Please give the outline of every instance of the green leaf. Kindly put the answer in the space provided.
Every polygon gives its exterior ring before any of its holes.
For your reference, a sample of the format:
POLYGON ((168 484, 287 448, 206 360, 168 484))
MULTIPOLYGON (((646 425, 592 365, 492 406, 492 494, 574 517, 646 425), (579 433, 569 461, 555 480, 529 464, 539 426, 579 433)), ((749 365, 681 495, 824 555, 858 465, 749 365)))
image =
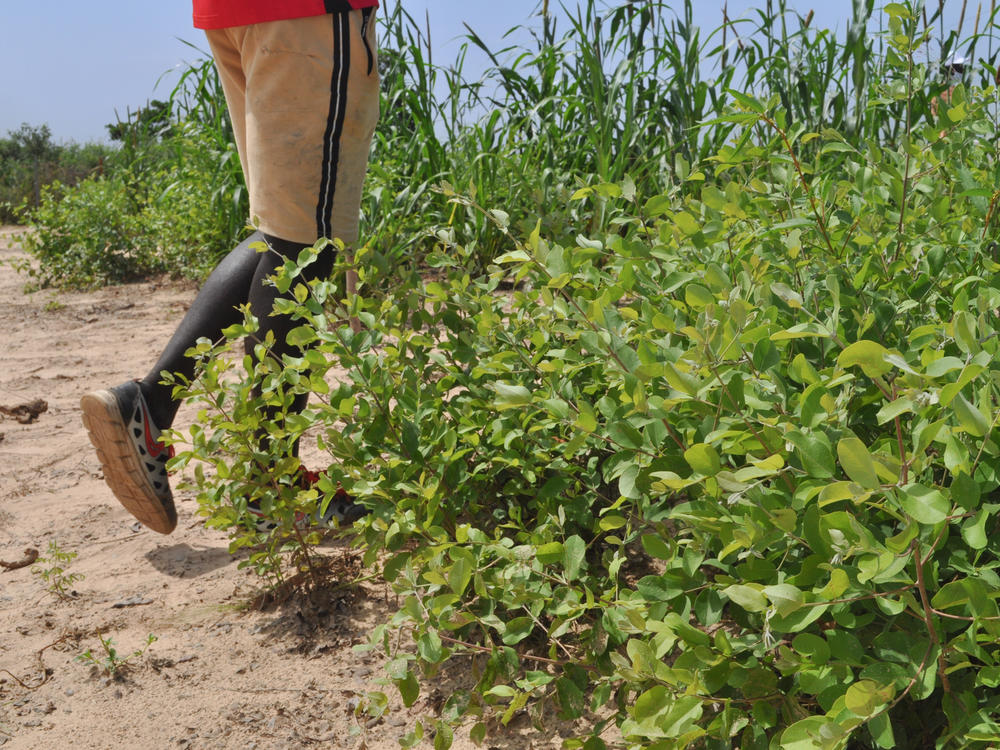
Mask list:
POLYGON ((905 4, 901 3, 888 3, 883 7, 883 12, 894 18, 908 19, 912 17, 912 14, 905 4))
POLYGON ((803 591, 794 586, 789 584, 777 584, 764 587, 763 592, 772 603, 780 616, 786 616, 803 606, 805 600, 803 591))
POLYGON ((793 325, 787 329, 773 333, 769 338, 772 341, 780 341, 807 338, 830 338, 832 334, 828 329, 816 323, 810 322, 793 325))
POLYGON ((966 310, 959 310, 955 315, 952 322, 955 340, 961 350, 967 354, 975 354, 979 352, 981 348, 977 339, 975 318, 966 310))
POLYGON ((579 575, 585 559, 586 549, 586 544, 582 538, 576 534, 564 540, 564 558, 563 563, 567 579, 572 581, 576 579, 579 575))
POLYGON ((436 630, 430 629, 417 640, 417 650, 420 657, 429 663, 434 664, 441 662, 444 657, 444 651, 441 639, 436 630))
POLYGON ((482 745, 485 741, 488 729, 487 724, 483 722, 479 722, 474 725, 470 731, 470 740, 477 745, 482 745))
POLYGON ((838 366, 845 369, 852 366, 859 366, 866 375, 873 378, 882 376, 892 369, 892 364, 884 360, 889 351, 875 341, 862 340, 849 345, 841 353, 838 358, 838 366))
POLYGON ((861 680, 849 686, 845 695, 845 704, 849 710, 860 717, 867 718, 877 711, 891 699, 894 691, 890 688, 882 686, 871 680, 861 680))
POLYGON ((586 711, 586 699, 584 693, 574 681, 566 677, 561 677, 555 682, 558 701, 561 708, 560 718, 570 720, 578 718, 586 711))
POLYGON ((573 426, 586 433, 592 433, 597 429, 598 423, 596 413, 593 408, 589 403, 581 401, 577 405, 579 412, 577 419, 573 426))
POLYGON ((906 397, 900 397, 882 407, 877 414, 876 417, 880 425, 893 420, 902 414, 914 411, 914 402, 912 398, 906 397))
POLYGON ((502 638, 504 645, 512 646, 522 641, 530 635, 535 625, 533 618, 527 616, 511 619, 506 625, 506 630, 502 638))
POLYGON ((835 568, 831 573, 830 581, 826 585, 819 593, 820 597, 828 601, 840 598, 850 586, 850 579, 846 571, 840 568, 835 568))
POLYGON ((705 476, 715 476, 721 469, 721 461, 718 453, 713 446, 703 443, 693 445, 685 451, 684 456, 685 460, 694 471, 705 476))
POLYGON ((966 579, 948 582, 938 590, 931 599, 931 605, 936 609, 943 610, 967 604, 971 601, 969 591, 966 585, 966 579))
POLYGON ((670 386, 675 389, 690 396, 696 396, 700 387, 698 381, 689 374, 677 368, 671 363, 667 362, 664 367, 664 377, 670 386))
POLYGON ((758 114, 763 114, 765 110, 764 106, 759 100, 752 96, 734 89, 728 89, 727 93, 745 109, 758 114))
POLYGON ((627 525, 627 520, 623 515, 612 513, 602 517, 598 522, 598 526, 601 531, 608 532, 616 530, 627 525))
POLYGON ((501 698, 511 698, 518 694, 518 691, 513 687, 509 685, 495 685, 488 689, 484 694, 494 696, 501 698))
POLYGON ((974 517, 967 520, 963 525, 961 530, 962 538, 972 549, 979 550, 985 549, 988 544, 988 538, 986 532, 986 525, 989 515, 985 509, 981 509, 974 517))
POLYGON ((636 483, 639 477, 640 471, 638 464, 632 463, 626 467, 619 478, 619 491, 622 496, 628 499, 634 500, 640 498, 642 493, 636 483))
POLYGON ((513 385, 499 382, 491 385, 496 394, 494 405, 498 410, 520 407, 531 403, 531 393, 526 387, 519 385, 513 385))
POLYGON ((536 551, 536 557, 542 564, 552 564, 562 561, 564 554, 564 547, 562 543, 557 541, 553 541, 539 546, 536 551))
POLYGON ((824 716, 810 716, 791 725, 780 734, 780 750, 833 750, 838 747, 846 731, 831 718, 824 716))
POLYGON ((940 490, 916 483, 903 486, 900 501, 904 511, 919 523, 928 524, 935 524, 945 520, 949 513, 951 508, 949 501, 940 490))
POLYGON ((964 430, 974 437, 983 437, 990 429, 990 423, 977 408, 967 401, 963 395, 959 392, 951 401, 951 406, 964 430))
POLYGON ((678 738, 691 730, 703 714, 703 703, 700 697, 692 696, 684 696, 674 701, 666 715, 658 721, 658 726, 668 738, 678 738))
POLYGON ((629 422, 625 420, 609 421, 607 428, 608 436, 616 443, 622 447, 634 450, 640 450, 643 446, 643 437, 641 432, 629 422))
POLYGON ((733 602, 745 610, 751 612, 760 612, 765 611, 768 607, 768 602, 764 595, 760 590, 746 585, 738 584, 733 584, 725 588, 721 592, 733 602))
POLYGON ((434 750, 449 750, 453 743, 453 731, 447 723, 439 720, 435 725, 434 750))
POLYGON ((317 335, 314 329, 309 326, 299 326, 289 331, 286 337, 287 343, 293 347, 304 348, 317 339, 317 335))
POLYGON ((716 301, 714 296, 709 289, 699 284, 691 283, 685 289, 685 302, 691 307, 697 310, 700 310, 716 301))
POLYGON ((896 747, 896 741, 894 735, 891 719, 888 713, 882 713, 872 718, 867 725, 870 733, 877 746, 886 750, 891 750, 896 747))
POLYGON ((979 506, 981 498, 981 489, 978 483, 971 477, 968 474, 962 473, 954 475, 950 489, 952 499, 967 512, 975 509, 979 506))
POLYGON ((399 692, 404 704, 408 708, 413 706, 419 696, 420 690, 419 682, 411 671, 407 671, 406 676, 402 679, 393 680, 399 692))
POLYGON ((465 591, 470 581, 475 568, 475 561, 471 552, 463 548, 456 548, 450 552, 454 561, 447 574, 449 585, 455 594, 461 596, 465 591))
POLYGON ((806 657, 814 664, 818 666, 822 666, 828 662, 830 657, 830 648, 825 639, 817 635, 810 633, 799 633, 792 641, 792 648, 800 654, 806 657))
POLYGON ((641 541, 643 547, 646 552, 653 557, 662 560, 671 560, 674 556, 671 548, 660 536, 652 534, 647 534, 642 536, 641 541))
POLYGON ((793 309, 801 308, 803 301, 801 295, 794 291, 789 287, 782 283, 773 283, 771 286, 771 292, 793 309))
POLYGON ((837 454, 842 467, 850 479, 865 488, 874 490, 879 488, 881 484, 878 478, 874 461, 867 448, 861 440, 855 437, 849 437, 839 440, 837 446, 837 454))
POLYGON ((531 261, 531 256, 522 250, 516 250, 501 255, 494 259, 494 262, 499 264, 510 263, 521 263, 531 261))
POLYGON ((701 231, 701 227, 697 219, 690 214, 685 212, 679 212, 674 217, 674 221, 683 234, 691 237, 701 231))
POLYGON ((836 471, 836 464, 831 446, 825 434, 817 432, 808 435, 796 430, 786 433, 786 439, 795 446, 803 468, 811 477, 825 479, 833 477, 836 471))

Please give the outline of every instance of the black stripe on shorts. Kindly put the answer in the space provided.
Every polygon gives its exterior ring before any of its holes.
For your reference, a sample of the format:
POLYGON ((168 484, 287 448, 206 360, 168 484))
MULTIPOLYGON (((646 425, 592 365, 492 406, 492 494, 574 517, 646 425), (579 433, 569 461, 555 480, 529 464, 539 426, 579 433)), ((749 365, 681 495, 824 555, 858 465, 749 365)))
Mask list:
POLYGON ((319 196, 316 215, 318 237, 329 238, 331 234, 331 214, 334 202, 339 162, 340 143, 343 132, 347 103, 348 82, 350 73, 350 19, 348 13, 333 13, 331 16, 333 27, 334 44, 331 83, 330 104, 324 138, 323 158, 319 196))

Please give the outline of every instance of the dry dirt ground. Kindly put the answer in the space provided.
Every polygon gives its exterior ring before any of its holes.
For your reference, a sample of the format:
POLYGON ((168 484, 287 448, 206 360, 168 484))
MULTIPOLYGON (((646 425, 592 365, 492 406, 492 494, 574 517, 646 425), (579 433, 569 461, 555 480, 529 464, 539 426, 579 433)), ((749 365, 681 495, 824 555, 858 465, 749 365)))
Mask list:
MULTIPOLYGON (((25 277, 18 275, 11 261, 24 258, 14 227, 0 228, 0 325, 5 343, 0 354, 0 487, 0 561, 19 562, 28 548, 45 555, 51 542, 78 555, 65 570, 85 577, 73 584, 76 596, 64 601, 51 594, 36 565, 0 571, 0 748, 19 748, 392 748, 450 687, 445 674, 440 689, 408 710, 396 704, 377 722, 356 717, 355 708, 369 690, 396 691, 378 683, 380 657, 355 649, 389 608, 391 592, 375 584, 336 595, 320 613, 292 603, 266 613, 247 606, 259 586, 251 573, 238 569, 222 533, 204 528, 191 495, 178 494, 179 525, 171 536, 162 536, 137 524, 107 490, 79 417, 80 395, 145 373, 195 294, 192 283, 157 280, 81 293, 45 290, 24 294, 25 277), (123 677, 111 680, 78 658, 86 649, 100 654, 102 634, 126 657, 142 647, 150 633, 158 638, 143 655, 132 657, 123 677), (48 407, 33 419, 15 408, 41 399, 48 407)), ((501 750, 559 747, 558 729, 540 734, 521 727, 487 740, 486 747, 501 750)), ((346 561, 353 553, 346 542, 326 550, 346 561)), ((460 729, 454 747, 463 750, 473 747, 460 729)), ((178 423, 186 423, 191 411, 181 410, 178 423)))

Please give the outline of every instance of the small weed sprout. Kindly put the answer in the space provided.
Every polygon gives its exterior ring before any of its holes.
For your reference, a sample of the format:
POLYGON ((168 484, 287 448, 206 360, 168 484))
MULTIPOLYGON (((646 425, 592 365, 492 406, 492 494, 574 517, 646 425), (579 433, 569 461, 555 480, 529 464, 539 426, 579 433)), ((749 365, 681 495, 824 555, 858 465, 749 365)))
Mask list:
POLYGON ((75 583, 84 579, 84 575, 80 573, 66 573, 67 568, 77 556, 77 551, 63 551, 56 540, 49 542, 45 557, 39 557, 36 565, 32 566, 31 570, 33 574, 38 576, 46 585, 46 590, 58 599, 65 600, 75 598, 76 593, 72 588, 75 583))
POLYGON ((134 650, 131 654, 122 655, 115 646, 114 642, 110 636, 106 638, 98 631, 98 636, 102 650, 96 653, 89 648, 75 659, 90 665, 109 677, 114 678, 119 678, 135 659, 141 658, 152 644, 159 639, 154 634, 148 634, 144 647, 134 650))

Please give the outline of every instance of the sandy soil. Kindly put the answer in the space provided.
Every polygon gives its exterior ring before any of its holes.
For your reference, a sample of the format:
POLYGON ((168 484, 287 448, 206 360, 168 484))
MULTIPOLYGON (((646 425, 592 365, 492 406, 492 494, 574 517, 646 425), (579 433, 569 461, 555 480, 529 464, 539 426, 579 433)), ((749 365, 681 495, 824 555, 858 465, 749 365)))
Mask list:
MULTIPOLYGON (((267 613, 248 607, 258 587, 251 573, 239 570, 222 534, 205 528, 189 495, 176 495, 180 521, 174 534, 164 537, 137 524, 108 491, 80 420, 78 405, 81 394, 145 373, 195 294, 193 284, 162 279, 78 294, 45 290, 28 294, 11 261, 24 258, 13 227, 0 228, 0 325, 6 343, 0 356, 0 407, 11 408, 42 399, 48 409, 23 425, 13 416, 0 416, 0 561, 15 562, 31 547, 44 555, 50 543, 79 554, 66 571, 83 575, 71 600, 58 600, 32 566, 0 571, 0 747, 13 748, 391 748, 449 690, 445 674, 441 689, 407 710, 397 704, 378 722, 355 717, 355 708, 368 690, 383 690, 395 700, 395 689, 378 684, 380 658, 355 649, 388 608, 391 592, 377 585, 342 592, 320 613, 293 603, 267 613), (99 652, 101 633, 127 655, 143 646, 149 633, 158 638, 143 655, 133 658, 123 678, 111 680, 77 658, 86 650, 99 652)), ((559 736, 530 732, 522 727, 487 741, 487 747, 505 750, 559 747, 559 736)), ((346 543, 326 550, 346 567, 356 564, 356 555, 346 543)), ((474 747, 458 732, 454 748, 474 747)), ((178 425, 191 417, 182 410, 178 425)))

